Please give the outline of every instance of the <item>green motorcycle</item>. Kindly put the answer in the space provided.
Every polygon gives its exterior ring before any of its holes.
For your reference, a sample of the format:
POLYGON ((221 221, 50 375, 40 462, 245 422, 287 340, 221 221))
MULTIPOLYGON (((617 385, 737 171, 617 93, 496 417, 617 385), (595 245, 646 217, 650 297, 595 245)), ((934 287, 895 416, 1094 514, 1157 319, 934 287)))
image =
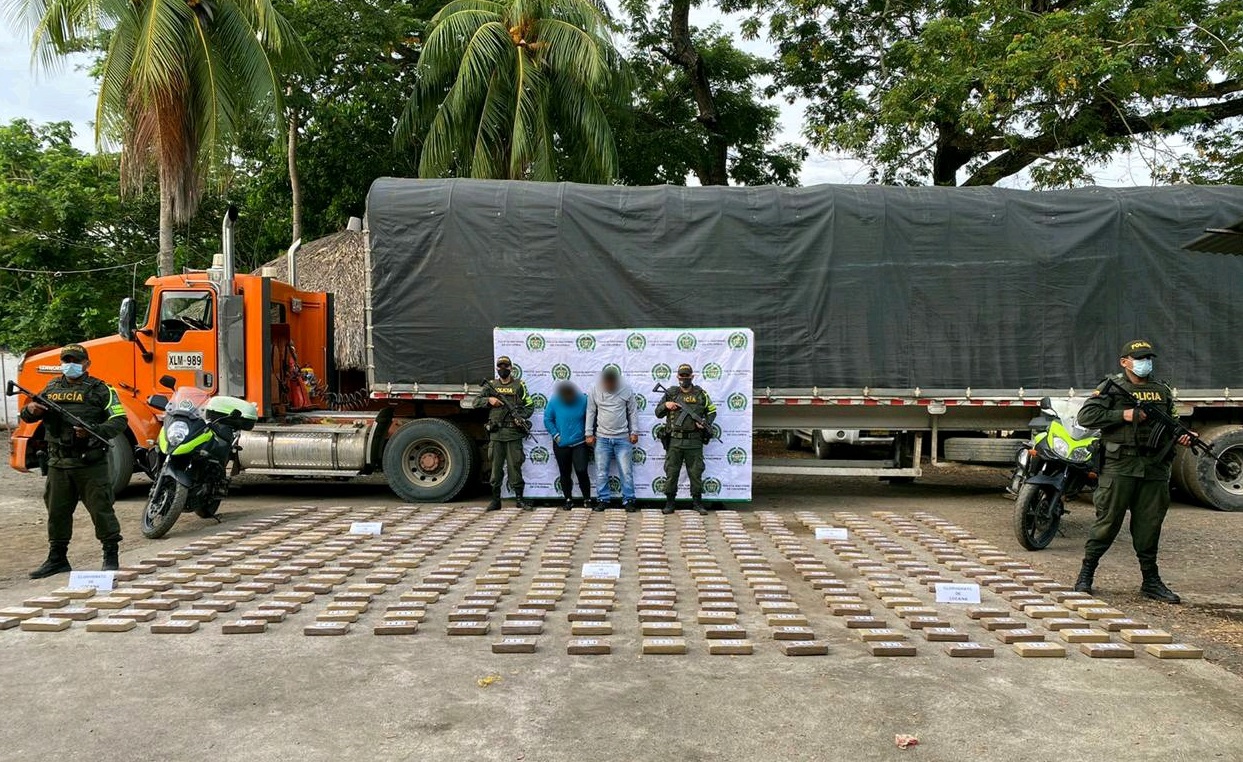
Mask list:
POLYGON ((1065 504, 1079 494, 1096 488, 1099 432, 1079 426, 1076 417, 1086 398, 1055 399, 1047 397, 1041 401, 1042 417, 1033 423, 1034 438, 1016 455, 1016 465, 1008 491, 1016 495, 1013 526, 1016 538, 1026 550, 1039 550, 1047 547, 1058 533, 1062 517, 1067 511, 1065 504))

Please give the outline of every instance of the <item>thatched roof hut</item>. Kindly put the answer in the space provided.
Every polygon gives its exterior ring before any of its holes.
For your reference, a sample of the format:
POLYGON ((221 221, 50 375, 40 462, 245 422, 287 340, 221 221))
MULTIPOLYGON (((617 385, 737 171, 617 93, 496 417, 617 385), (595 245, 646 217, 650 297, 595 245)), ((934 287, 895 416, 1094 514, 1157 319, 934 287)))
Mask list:
MULTIPOLYGON (((304 290, 330 292, 334 294, 335 321, 335 360, 338 370, 365 370, 365 294, 366 288, 365 235, 362 231, 346 230, 303 244, 297 253, 298 287, 304 290)), ((284 255, 262 266, 271 269, 274 277, 283 280, 288 278, 287 259, 284 255)))

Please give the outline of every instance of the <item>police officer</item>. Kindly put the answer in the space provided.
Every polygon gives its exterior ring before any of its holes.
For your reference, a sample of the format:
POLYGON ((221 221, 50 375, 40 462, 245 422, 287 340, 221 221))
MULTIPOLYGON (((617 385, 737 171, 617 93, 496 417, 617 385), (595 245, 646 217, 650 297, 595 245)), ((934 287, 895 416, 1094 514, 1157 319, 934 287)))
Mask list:
POLYGON ((668 439, 665 463, 666 501, 661 513, 670 514, 674 513, 678 479, 684 464, 691 484, 692 510, 705 515, 707 511, 702 502, 704 461, 704 444, 711 435, 711 426, 716 416, 716 408, 706 391, 693 383, 693 368, 688 364, 682 364, 677 369, 678 387, 667 389, 655 412, 656 417, 668 419, 665 425, 668 439), (706 427, 689 415, 682 414, 684 409, 690 411, 706 422, 706 427))
POLYGON ((507 467, 509 482, 515 493, 518 507, 529 511, 533 508, 524 498, 524 483, 521 469, 525 458, 522 443, 530 430, 530 418, 535 407, 524 383, 512 376, 512 362, 508 356, 500 356, 496 362, 497 376, 491 383, 492 391, 482 391, 474 406, 490 408, 487 426, 490 436, 491 483, 492 498, 486 509, 492 511, 501 509, 501 492, 507 467), (503 400, 511 403, 508 408, 503 400))
MULTIPOLYGON (((1180 598, 1163 583, 1158 573, 1157 554, 1162 524, 1170 504, 1170 472, 1174 455, 1171 441, 1152 441, 1153 423, 1120 394, 1106 391, 1107 382, 1101 384, 1079 412, 1077 422, 1086 427, 1100 429, 1104 453, 1104 464, 1094 496, 1097 518, 1086 544, 1081 570, 1075 585, 1075 591, 1091 593, 1095 571, 1101 558, 1117 537, 1128 509, 1131 513, 1130 531, 1143 578, 1141 592, 1145 597, 1169 603, 1180 603, 1180 598)), ((1173 393, 1167 384, 1152 379, 1153 361, 1156 356, 1152 343, 1136 339, 1123 345, 1120 362, 1123 371, 1112 379, 1140 400, 1167 407, 1172 416, 1175 412, 1173 393)), ((1190 438, 1185 436, 1177 441, 1184 446, 1190 445, 1190 438)))
MULTIPOLYGON (((44 497, 48 515, 49 554, 42 566, 29 574, 32 579, 39 579, 71 571, 67 555, 73 528, 73 514, 80 500, 90 515, 103 549, 103 570, 118 570, 118 544, 122 540, 120 526, 114 511, 114 497, 106 446, 58 413, 32 400, 21 410, 20 419, 32 423, 42 421, 49 452, 48 469, 44 497)), ((61 350, 61 376, 48 383, 40 395, 79 418, 104 438, 110 440, 125 431, 127 424, 125 412, 115 391, 106 383, 89 375, 90 360, 87 350, 79 344, 69 344, 61 350)))

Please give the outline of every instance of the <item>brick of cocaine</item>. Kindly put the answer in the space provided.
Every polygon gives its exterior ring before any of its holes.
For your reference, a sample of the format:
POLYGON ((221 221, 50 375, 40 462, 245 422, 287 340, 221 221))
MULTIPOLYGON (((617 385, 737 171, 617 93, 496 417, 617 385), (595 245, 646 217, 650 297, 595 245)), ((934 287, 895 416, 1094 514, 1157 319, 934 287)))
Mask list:
POLYGON ((306 625, 303 630, 303 634, 307 636, 340 636, 348 633, 351 625, 347 622, 328 622, 319 621, 306 625))
POLYGON ((662 655, 667 654, 674 655, 687 653, 687 644, 684 638, 675 638, 659 637, 657 638, 646 638, 643 640, 642 653, 652 655, 660 654, 662 655))
POLYGON ((917 652, 916 646, 908 642, 898 641, 876 641, 868 643, 868 649, 872 656, 915 656, 917 652))
POLYGON ((1033 630, 1024 628, 1024 629, 1003 630, 999 632, 998 639, 1005 644, 1011 644, 1027 642, 1041 642, 1045 641, 1045 634, 1033 630))
POLYGON ((860 632, 861 639, 866 642, 902 641, 907 639, 906 634, 898 630, 886 628, 874 629, 864 630, 860 632))
POLYGON ((567 654, 574 655, 593 655, 608 654, 612 651, 609 642, 605 640, 584 638, 570 640, 567 645, 567 654))
POLYGON ((603 636, 612 634, 612 624, 606 621, 580 621, 571 623, 571 634, 574 636, 603 636))
POLYGON ((103 618, 89 622, 86 626, 87 632, 126 632, 135 629, 137 624, 133 619, 111 618, 103 618))
POLYGON ((1065 629, 1058 632, 1059 637, 1067 643, 1106 643, 1110 641, 1110 635, 1103 631, 1092 629, 1065 629))
POLYGON ((806 656, 827 655, 828 651, 828 646, 824 641, 812 640, 785 640, 778 643, 779 647, 786 656, 806 656))
POLYGON ((1144 644, 1167 644, 1173 642, 1173 637, 1171 633, 1162 630, 1152 629, 1125 629, 1120 631, 1120 636, 1125 643, 1144 644))
POLYGON ((37 616, 21 620, 20 629, 24 631, 41 632, 58 632, 68 629, 72 624, 72 620, 65 618, 60 618, 44 616, 37 616))
POLYGON ((239 619, 232 621, 223 623, 221 629, 222 634, 228 635, 237 634, 260 634, 266 632, 269 623, 260 619, 239 619))
POLYGON ((1180 643, 1170 644, 1151 644, 1145 646, 1145 652, 1160 659, 1203 659, 1203 649, 1193 645, 1180 643))
POLYGON ((154 634, 190 634, 198 631, 200 624, 198 621, 186 620, 169 620, 171 621, 153 623, 150 627, 150 632, 154 634))
POLYGON ((951 643, 946 646, 945 651, 950 657, 975 658, 992 658, 994 655, 994 648, 980 643, 972 642, 961 642, 959 643, 951 643))
POLYGON ((511 637, 507 637, 493 643, 491 649, 493 653, 534 653, 536 650, 536 640, 533 638, 511 637))
POLYGON ((1132 646, 1122 643, 1084 643, 1080 645, 1081 652, 1092 658, 1135 658, 1135 650, 1132 646))
POLYGON ((1013 645, 1013 649, 1019 656, 1029 658, 1058 658, 1066 656, 1066 649, 1059 644, 1048 642, 1021 642, 1013 645))
POLYGON ((750 655, 754 651, 752 642, 744 638, 742 639, 731 638, 727 639, 710 640, 708 644, 708 653, 712 655, 750 655))
POLYGON ((921 631, 926 640, 930 642, 966 642, 970 639, 967 634, 950 627, 937 627, 935 628, 925 628, 921 631))
POLYGON ((733 640, 744 640, 747 636, 747 632, 745 628, 737 624, 721 624, 717 625, 706 625, 704 628, 704 637, 710 640, 724 639, 733 640))
POLYGON ((447 635, 454 636, 478 636, 487 634, 490 629, 490 623, 486 621, 481 622, 475 621, 467 622, 452 622, 447 625, 446 631, 447 635))

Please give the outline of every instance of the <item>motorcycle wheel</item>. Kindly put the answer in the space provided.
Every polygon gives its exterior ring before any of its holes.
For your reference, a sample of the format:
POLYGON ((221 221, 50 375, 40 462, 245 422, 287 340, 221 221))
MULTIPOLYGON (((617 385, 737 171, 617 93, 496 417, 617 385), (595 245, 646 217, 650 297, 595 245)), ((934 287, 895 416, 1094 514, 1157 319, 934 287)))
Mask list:
POLYGON ((1057 534, 1060 524, 1062 513, 1060 506, 1052 504, 1053 493, 1041 488, 1041 485, 1025 484, 1020 490, 1014 507, 1013 520, 1014 534, 1021 546, 1028 550, 1040 550, 1046 548, 1057 534))
POLYGON ((152 491, 143 513, 142 530, 144 537, 151 539, 161 538, 171 529, 186 506, 189 495, 188 489, 169 476, 160 475, 152 491))

